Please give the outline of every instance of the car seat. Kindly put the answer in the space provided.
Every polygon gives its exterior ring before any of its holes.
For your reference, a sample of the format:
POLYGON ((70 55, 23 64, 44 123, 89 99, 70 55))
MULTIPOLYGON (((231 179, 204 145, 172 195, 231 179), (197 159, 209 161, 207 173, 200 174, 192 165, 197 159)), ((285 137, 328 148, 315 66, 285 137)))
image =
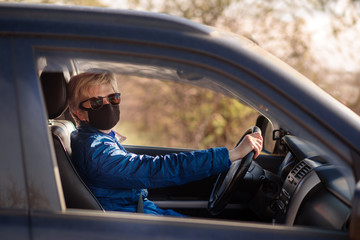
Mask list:
POLYGON ((91 209, 104 211, 102 206, 78 174, 71 160, 70 134, 75 128, 72 122, 67 120, 60 120, 56 119, 67 109, 67 99, 66 88, 67 82, 64 74, 61 68, 46 66, 42 72, 40 78, 45 102, 49 119, 49 128, 51 132, 53 142, 63 190, 65 200, 67 208, 87 209, 91 209))

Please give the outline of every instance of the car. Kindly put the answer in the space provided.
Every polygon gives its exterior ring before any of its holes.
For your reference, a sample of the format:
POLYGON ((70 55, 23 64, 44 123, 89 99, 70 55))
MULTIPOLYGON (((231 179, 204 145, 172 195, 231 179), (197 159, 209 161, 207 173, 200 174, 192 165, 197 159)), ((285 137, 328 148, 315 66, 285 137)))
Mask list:
MULTIPOLYGON (((0 239, 261 239, 360 239, 360 117, 326 93, 305 77, 246 38, 184 19, 163 14, 123 10, 49 5, 35 5, 0 3, 0 61, 2 67, 0 73, 0 127, 2 135, 0 141, 0 239), (143 109, 136 111, 132 122, 140 121, 142 114, 150 114, 152 121, 158 121, 148 108, 146 95, 160 95, 160 114, 166 114, 170 100, 178 86, 185 86, 176 101, 179 107, 186 103, 194 88, 209 91, 216 97, 224 95, 250 108, 256 116, 245 130, 241 130, 240 125, 232 125, 228 133, 240 140, 243 135, 253 131, 261 131, 264 141, 263 153, 256 159, 249 156, 234 163, 227 172, 185 185, 149 190, 149 198, 161 207, 174 209, 189 216, 183 218, 146 215, 148 214, 105 211, 77 173, 71 162, 70 134, 75 128, 66 109, 66 84, 70 77, 91 68, 101 68, 114 72, 121 80, 124 98, 129 98, 140 89, 143 97, 135 103, 143 109)), ((198 145, 192 144, 183 147, 124 144, 126 149, 137 154, 157 155, 199 149, 198 145)), ((186 114, 180 109, 171 107, 179 111, 169 117, 177 124, 162 131, 160 135, 166 135, 181 125, 178 121, 186 114)), ((194 114, 204 121, 221 119, 221 112, 214 116, 212 110, 194 114)), ((203 103, 195 100, 192 104, 194 110, 203 103)), ((155 128, 155 124, 148 124, 144 129, 155 128)), ((226 126, 220 124, 218 129, 224 130, 226 126)), ((214 104, 213 97, 206 104, 214 104)))

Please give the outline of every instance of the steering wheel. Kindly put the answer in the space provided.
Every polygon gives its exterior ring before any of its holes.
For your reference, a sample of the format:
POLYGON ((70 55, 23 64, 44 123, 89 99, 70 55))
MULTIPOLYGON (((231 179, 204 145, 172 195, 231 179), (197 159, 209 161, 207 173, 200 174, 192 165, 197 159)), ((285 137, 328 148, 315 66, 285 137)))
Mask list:
MULTIPOLYGON (((208 210, 212 215, 216 215, 220 213, 225 207, 229 201, 232 194, 243 179, 251 164, 253 160, 254 155, 254 151, 252 151, 245 156, 245 157, 240 160, 233 162, 228 170, 220 174, 219 175, 212 191, 209 201, 208 206, 208 210)), ((256 132, 261 132, 260 128, 255 126, 248 129, 244 134, 239 141, 236 146, 240 144, 240 143, 246 135, 256 132)))

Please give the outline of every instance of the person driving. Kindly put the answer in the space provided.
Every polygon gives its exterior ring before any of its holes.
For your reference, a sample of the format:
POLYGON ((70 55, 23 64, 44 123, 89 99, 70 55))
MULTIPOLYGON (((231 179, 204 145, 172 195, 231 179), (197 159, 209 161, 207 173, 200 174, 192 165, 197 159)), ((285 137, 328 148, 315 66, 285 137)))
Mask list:
POLYGON ((127 151, 121 144, 124 138, 111 129, 119 122, 121 96, 114 76, 111 72, 95 70, 82 73, 72 77, 68 84, 68 97, 69 109, 76 124, 76 129, 71 135, 72 161, 80 175, 96 197, 105 210, 132 212, 142 212, 148 214, 159 215, 184 216, 174 211, 162 209, 147 198, 149 188, 157 188, 180 185, 221 173, 229 168, 231 163, 246 156, 251 151, 255 152, 254 159, 260 154, 262 147, 262 138, 260 133, 254 133, 246 135, 240 144, 230 151, 224 147, 154 156, 133 154, 127 151))

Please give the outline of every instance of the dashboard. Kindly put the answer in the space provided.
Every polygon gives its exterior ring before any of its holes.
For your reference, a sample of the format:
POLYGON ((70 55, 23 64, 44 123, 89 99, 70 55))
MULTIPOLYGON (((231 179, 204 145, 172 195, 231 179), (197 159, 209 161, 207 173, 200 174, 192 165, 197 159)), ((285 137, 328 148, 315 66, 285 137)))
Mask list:
POLYGON ((276 198, 270 203, 270 208, 274 213, 274 222, 288 225, 298 225, 315 226, 332 229, 346 229, 351 210, 351 199, 350 188, 345 178, 336 167, 321 159, 311 147, 294 136, 287 135, 283 139, 284 145, 285 143, 289 150, 279 169, 278 175, 285 179, 284 180, 281 190, 276 198))

